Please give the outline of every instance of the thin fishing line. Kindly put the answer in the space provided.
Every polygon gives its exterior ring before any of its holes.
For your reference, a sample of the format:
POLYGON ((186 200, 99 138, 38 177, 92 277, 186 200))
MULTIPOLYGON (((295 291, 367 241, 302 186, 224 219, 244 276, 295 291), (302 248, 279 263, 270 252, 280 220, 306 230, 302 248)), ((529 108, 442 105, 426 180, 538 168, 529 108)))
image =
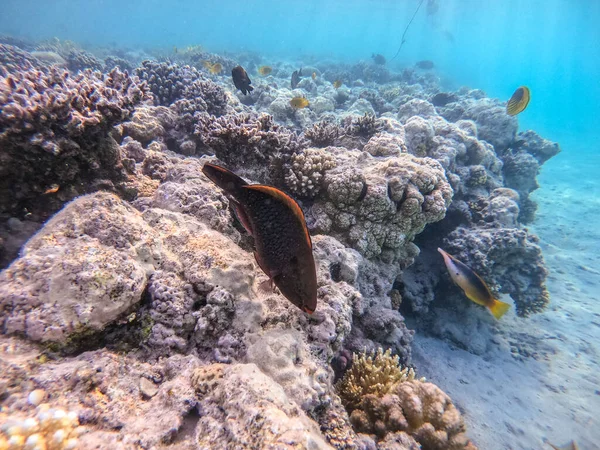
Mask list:
POLYGON ((404 43, 406 42, 405 37, 407 32, 415 17, 424 1, 425 0, 421 0, 418 5, 411 19, 407 25, 403 33, 401 42, 400 46, 398 50, 394 56, 390 61, 391 62, 397 57, 404 43))

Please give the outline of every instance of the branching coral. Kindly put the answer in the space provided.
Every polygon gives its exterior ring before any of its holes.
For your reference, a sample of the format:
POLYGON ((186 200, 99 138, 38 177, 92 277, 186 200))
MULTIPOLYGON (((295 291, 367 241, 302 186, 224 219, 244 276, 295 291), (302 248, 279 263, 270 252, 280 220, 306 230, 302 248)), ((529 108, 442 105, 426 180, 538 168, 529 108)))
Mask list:
POLYGON ((376 353, 364 351, 358 354, 354 354, 352 365, 340 382, 336 385, 337 391, 346 409, 351 412, 360 406, 363 398, 368 395, 373 395, 379 398, 389 393, 396 384, 415 379, 415 371, 411 368, 400 368, 398 355, 392 356, 390 348, 384 352, 380 347, 376 353))
POLYGON ((179 100, 185 99, 190 103, 185 106, 186 112, 201 112, 205 111, 211 114, 219 115, 224 113, 227 102, 227 98, 223 89, 211 81, 206 79, 198 70, 193 67, 174 64, 162 63, 147 60, 143 62, 140 68, 136 69, 136 73, 141 79, 146 80, 153 95, 155 105, 169 106, 179 100))
POLYGON ((201 146, 213 152, 220 159, 235 168, 240 166, 263 165, 273 157, 281 153, 291 155, 305 147, 305 141, 299 138, 297 134, 275 123, 272 116, 265 114, 258 115, 246 114, 231 114, 216 118, 206 114, 197 116, 198 120, 195 131, 195 135, 201 146))
POLYGON ((8 210, 26 207, 30 201, 37 199, 51 184, 59 184, 62 194, 69 192, 70 187, 74 188, 67 198, 83 193, 76 189, 90 189, 90 180, 99 179, 117 180, 121 175, 118 147, 109 136, 112 126, 128 118, 136 105, 147 98, 147 87, 136 78, 115 69, 106 75, 88 70, 73 76, 67 71, 53 67, 46 71, 31 69, 10 74, 0 80, 0 144, 3 148, 3 160, 0 169, 0 209, 8 210))
POLYGON ((333 144, 340 134, 340 128, 334 120, 327 119, 320 122, 313 124, 311 128, 306 129, 304 132, 304 137, 308 139, 315 147, 325 147, 333 144))
POLYGON ((350 116, 343 120, 344 132, 348 135, 369 138, 382 129, 383 123, 371 114, 365 113, 363 116, 358 118, 350 116))

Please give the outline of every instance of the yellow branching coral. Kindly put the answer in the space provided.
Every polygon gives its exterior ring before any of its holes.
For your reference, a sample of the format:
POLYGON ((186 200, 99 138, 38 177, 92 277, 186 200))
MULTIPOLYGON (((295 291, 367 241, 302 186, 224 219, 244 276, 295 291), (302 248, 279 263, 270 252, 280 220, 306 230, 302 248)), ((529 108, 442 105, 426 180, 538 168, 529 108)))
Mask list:
POLYGON ((382 397, 390 391, 398 383, 415 380, 415 371, 411 368, 400 368, 399 357, 391 355, 390 348, 384 352, 380 347, 376 353, 363 351, 359 354, 354 354, 352 366, 336 386, 338 394, 347 410, 350 412, 359 406, 364 396, 371 395, 382 397))

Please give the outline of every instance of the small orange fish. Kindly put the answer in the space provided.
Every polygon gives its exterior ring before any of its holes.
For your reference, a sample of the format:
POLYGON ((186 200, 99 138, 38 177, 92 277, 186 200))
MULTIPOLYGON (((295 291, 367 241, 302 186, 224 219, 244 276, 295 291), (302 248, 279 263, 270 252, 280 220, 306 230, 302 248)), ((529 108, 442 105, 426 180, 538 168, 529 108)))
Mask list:
POLYGON ((343 82, 340 80, 335 80, 333 83, 334 88, 337 89, 342 86, 343 82))
POLYGON ((259 266, 287 299, 306 313, 312 314, 317 306, 317 279, 311 239, 302 210, 296 202, 286 194, 272 186, 260 185, 250 185, 240 177, 226 169, 206 162, 202 171, 212 182, 225 191, 231 200, 238 218, 246 230, 253 236, 255 248, 254 256, 259 266))
POLYGON ((290 100, 290 105, 295 109, 302 109, 308 106, 309 106, 309 101, 304 97, 297 96, 299 97, 295 97, 290 100))
POLYGON ((43 195, 51 194, 54 193, 58 192, 58 191, 60 187, 58 184, 53 184, 45 191, 44 191, 43 195))
POLYGON ((475 303, 487 307, 496 319, 500 319, 509 309, 510 305, 495 299, 484 281, 473 270, 463 263, 440 248, 437 250, 442 254, 447 269, 454 283, 461 288, 467 297, 475 303))
POLYGON ((272 73, 272 67, 268 66, 262 66, 258 68, 259 75, 266 76, 272 73))
POLYGON ((317 76, 316 72, 313 72, 311 76, 313 80, 316 80, 317 76))

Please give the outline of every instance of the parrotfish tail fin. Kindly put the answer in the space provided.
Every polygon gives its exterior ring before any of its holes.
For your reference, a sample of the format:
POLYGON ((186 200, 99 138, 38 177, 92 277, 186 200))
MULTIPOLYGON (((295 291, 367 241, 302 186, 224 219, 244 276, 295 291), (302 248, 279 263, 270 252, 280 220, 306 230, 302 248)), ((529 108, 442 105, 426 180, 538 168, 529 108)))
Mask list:
POLYGON ((249 184, 240 177, 232 172, 222 167, 209 163, 205 163, 201 171, 214 183, 219 187, 235 197, 242 187, 249 184))
POLYGON ((498 300, 494 300, 494 302, 489 308, 494 317, 499 320, 510 308, 510 304, 498 300))

